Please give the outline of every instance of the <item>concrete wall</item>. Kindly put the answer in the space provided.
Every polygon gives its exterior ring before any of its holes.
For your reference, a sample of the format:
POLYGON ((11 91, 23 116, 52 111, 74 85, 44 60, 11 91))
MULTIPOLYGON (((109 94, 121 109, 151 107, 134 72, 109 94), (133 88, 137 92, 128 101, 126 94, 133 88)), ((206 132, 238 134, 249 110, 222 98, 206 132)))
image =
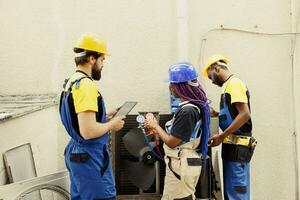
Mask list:
MULTIPOLYGON (((106 36, 112 56, 107 57, 100 87, 109 107, 115 107, 130 99, 139 101, 138 109, 155 109, 162 102, 167 106, 168 100, 167 93, 169 88, 163 83, 169 64, 174 62, 177 54, 176 33, 176 2, 171 0, 163 1, 143 1, 139 0, 109 1, 87 1, 71 0, 61 1, 57 0, 49 1, 30 0, 30 2, 14 0, 10 1, 0 0, 1 11, 0 16, 1 32, 0 45, 5 48, 0 48, 0 63, 4 64, 0 79, 0 84, 4 86, 0 89, 0 93, 8 94, 57 92, 61 89, 63 80, 75 70, 74 57, 72 48, 81 33, 88 32, 100 32, 106 36)), ((164 114, 168 112, 168 106, 163 107, 164 114)))
MULTIPOLYGON (((293 124, 297 122, 299 131, 299 118, 295 118, 294 114, 295 110, 293 96, 296 95, 296 106, 299 101, 299 90, 298 86, 293 92, 293 75, 299 81, 299 68, 295 62, 295 73, 293 73, 292 49, 294 36, 286 34, 280 35, 274 33, 287 33, 292 32, 291 2, 262 0, 264 1, 227 1, 222 3, 218 1, 211 1, 204 4, 200 1, 189 1, 190 14, 189 23, 189 48, 190 60, 197 64, 201 71, 205 59, 213 54, 223 54, 229 57, 231 71, 245 81, 250 91, 251 98, 253 125, 253 133, 259 142, 251 165, 252 199, 297 199, 297 162, 294 131, 293 124), (213 30, 222 28, 238 29, 241 31, 231 30, 213 30), (254 34, 245 31, 260 32, 270 34, 254 34)), ((213 100, 212 105, 218 107, 220 89, 211 84, 209 80, 200 79, 207 90, 209 97, 213 100)), ((296 12, 292 14, 299 16, 296 12)), ((297 60, 297 51, 295 56, 297 60)))
MULTIPOLYGON (((37 175, 41 176, 56 172, 57 171, 64 168, 63 162, 63 149, 58 145, 62 143, 59 134, 58 134, 60 126, 58 123, 58 116, 56 107, 52 107, 47 109, 40 111, 18 118, 13 119, 6 122, 1 122, 0 125, 1 142, 0 143, 0 152, 1 154, 10 149, 15 147, 26 143, 30 143, 32 148, 35 165, 36 165, 37 175)), ((0 161, 0 185, 5 184, 7 179, 4 169, 4 164, 2 158, 0 161)))
MULTIPOLYGON (((211 34, 206 43, 206 52, 214 52, 216 48, 222 52, 229 52, 229 58, 231 58, 230 68, 232 72, 245 81, 250 91, 251 99, 251 107, 253 123, 253 133, 259 142, 252 163, 252 187, 253 199, 269 199, 271 193, 275 200, 278 196, 282 199, 293 199, 295 194, 295 186, 296 178, 295 174, 294 139, 292 127, 293 116, 293 112, 291 82, 291 67, 282 68, 282 65, 291 66, 290 53, 287 49, 290 49, 290 39, 286 38, 246 37, 243 35, 221 32, 223 33, 211 34), (275 49, 283 49, 277 52, 275 51, 270 51, 270 46, 275 49), (235 52, 231 49, 233 42, 235 51, 241 51, 241 53, 235 52), (279 190, 274 191, 274 187, 283 189, 279 190), (275 167, 278 162, 281 167, 275 167), (273 82, 278 80, 278 85, 273 82), (266 61, 266 57, 272 58, 266 61), (261 44, 258 49, 257 44, 261 44), (259 185, 259 187, 254 186, 259 185)), ((220 92, 220 89, 210 84, 208 80, 203 80, 207 89, 209 95, 213 100, 213 104, 219 101, 215 92, 220 92)))
MULTIPOLYGON (((64 78, 72 73, 74 69, 72 46, 82 32, 100 32, 106 35, 112 55, 106 59, 102 79, 99 84, 108 108, 118 106, 126 100, 135 100, 140 101, 134 112, 142 110, 158 110, 162 113, 169 113, 168 88, 162 81, 166 76, 168 65, 178 61, 178 52, 182 52, 177 37, 179 25, 178 21, 176 1, 170 0, 162 1, 156 0, 152 1, 130 0, 116 1, 92 0, 88 1, 70 0, 61 1, 57 0, 48 1, 42 0, 20 1, 14 0, 8 1, 0 0, 0 21, 1 27, 0 36, 0 61, 1 65, 0 84, 0 94, 40 93, 59 92, 64 78)), ((242 0, 238 1, 231 0, 225 1, 214 0, 210 1, 191 0, 187 2, 187 31, 180 31, 187 44, 181 44, 188 47, 187 57, 200 70, 204 60, 212 54, 219 53, 229 56, 231 71, 245 81, 251 91, 251 98, 254 133, 259 141, 252 164, 252 199, 297 199, 297 165, 299 152, 296 148, 295 141, 300 142, 299 137, 295 137, 294 132, 300 133, 299 115, 300 111, 300 87, 292 84, 300 81, 298 36, 289 35, 271 35, 275 33, 287 33, 297 31, 299 16, 299 4, 294 0, 289 1, 283 0, 273 1, 269 0, 251 1, 242 0), (240 31, 209 31, 220 27, 237 29, 271 34, 253 34, 240 31), (295 43, 294 61, 291 57, 295 43)), ((61 154, 67 139, 58 119, 54 121, 54 108, 47 111, 39 112, 30 117, 43 113, 53 120, 49 122, 49 130, 55 129, 57 133, 54 137, 59 138, 57 146, 58 161, 43 170, 47 171, 63 165, 61 154)), ((208 81, 200 78, 205 87, 214 107, 218 107, 219 89, 208 81)), ((0 125, 4 129, 22 118, 0 125)), ((13 136, 15 130, 11 128, 6 132, 13 136)), ((19 138, 25 141, 27 136, 24 134, 19 138)))

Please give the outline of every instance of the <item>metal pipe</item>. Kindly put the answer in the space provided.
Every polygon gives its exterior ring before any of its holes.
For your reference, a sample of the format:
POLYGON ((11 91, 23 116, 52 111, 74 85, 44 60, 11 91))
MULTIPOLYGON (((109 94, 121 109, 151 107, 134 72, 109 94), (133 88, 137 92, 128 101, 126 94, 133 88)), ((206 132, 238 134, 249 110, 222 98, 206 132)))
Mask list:
MULTIPOLYGON (((294 155, 295 163, 295 174, 296 178, 295 189, 295 198, 298 199, 300 198, 299 195, 299 158, 298 160, 299 152, 298 142, 297 129, 297 118, 296 107, 297 109, 296 100, 296 80, 295 73, 296 69, 295 64, 295 54, 297 38, 297 34, 296 36, 295 34, 291 40, 291 60, 292 64, 291 69, 292 72, 291 77, 291 85, 292 83, 291 91, 292 99, 291 97, 292 105, 292 110, 291 108, 292 116, 292 125, 294 140, 294 145, 295 157, 294 155)), ((300 15, 299 11, 297 14, 296 4, 296 0, 291 0, 291 28, 292 32, 297 32, 298 27, 299 13, 300 15)))
POLYGON ((187 4, 187 0, 177 0, 177 41, 178 47, 177 49, 178 61, 188 60, 188 25, 187 4))

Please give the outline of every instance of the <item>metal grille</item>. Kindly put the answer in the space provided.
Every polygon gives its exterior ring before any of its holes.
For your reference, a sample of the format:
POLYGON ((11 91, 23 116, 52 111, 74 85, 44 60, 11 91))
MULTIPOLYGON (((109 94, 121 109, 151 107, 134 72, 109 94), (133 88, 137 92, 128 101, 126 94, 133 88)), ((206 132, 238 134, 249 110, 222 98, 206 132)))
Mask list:
MULTIPOLYGON (((114 137, 112 137, 113 141, 111 142, 114 144, 113 149, 114 154, 113 157, 115 165, 116 186, 118 195, 130 195, 139 194, 140 192, 139 188, 138 188, 131 183, 126 173, 124 168, 122 168, 122 162, 125 160, 138 161, 138 159, 129 154, 124 145, 122 141, 122 138, 129 130, 138 126, 136 119, 137 115, 128 115, 125 120, 125 126, 120 131, 116 132, 114 137)), ((163 190, 165 171, 165 166, 164 162, 160 162, 160 194, 163 190)), ((165 115, 159 115, 160 124, 163 128, 166 122, 172 118, 172 115, 167 114, 165 115)), ((153 184, 148 191, 143 191, 143 193, 155 193, 155 180, 153 184)))

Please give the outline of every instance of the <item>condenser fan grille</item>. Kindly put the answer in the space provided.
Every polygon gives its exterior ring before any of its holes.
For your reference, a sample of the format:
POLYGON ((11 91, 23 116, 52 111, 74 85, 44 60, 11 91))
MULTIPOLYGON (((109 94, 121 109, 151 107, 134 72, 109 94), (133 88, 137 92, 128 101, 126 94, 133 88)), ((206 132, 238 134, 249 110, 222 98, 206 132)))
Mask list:
MULTIPOLYGON (((125 126, 121 130, 116 133, 115 142, 115 155, 113 156, 115 163, 115 168, 116 184, 118 195, 131 195, 140 193, 140 189, 131 183, 126 172, 124 167, 121 165, 126 161, 130 160, 131 161, 139 161, 139 158, 135 157, 128 152, 122 140, 125 134, 129 132, 131 129, 135 128, 139 125, 136 121, 137 115, 128 115, 125 120, 125 126)), ((159 189, 161 194, 163 190, 164 179, 165 173, 165 166, 163 162, 161 162, 159 171, 160 171, 160 181, 159 189)), ((172 118, 172 115, 159 115, 161 127, 164 127, 165 122, 172 118)), ((148 190, 142 192, 147 193, 151 193, 155 192, 155 180, 153 184, 148 190)))

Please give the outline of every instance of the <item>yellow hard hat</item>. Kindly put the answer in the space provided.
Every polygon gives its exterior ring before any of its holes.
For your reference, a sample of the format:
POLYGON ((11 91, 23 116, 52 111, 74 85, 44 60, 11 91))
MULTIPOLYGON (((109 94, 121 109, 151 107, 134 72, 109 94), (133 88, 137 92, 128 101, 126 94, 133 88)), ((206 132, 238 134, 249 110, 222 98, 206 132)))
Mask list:
POLYGON ((81 49, 93 51, 105 54, 106 55, 110 55, 107 50, 107 45, 106 40, 103 35, 99 34, 96 34, 86 33, 82 35, 81 36, 74 47, 75 48, 81 48, 81 49))
POLYGON ((219 61, 223 61, 226 64, 228 64, 228 60, 225 56, 221 55, 214 55, 210 57, 206 60, 203 71, 202 70, 202 75, 205 77, 209 76, 208 75, 207 71, 210 66, 215 63, 219 61))

